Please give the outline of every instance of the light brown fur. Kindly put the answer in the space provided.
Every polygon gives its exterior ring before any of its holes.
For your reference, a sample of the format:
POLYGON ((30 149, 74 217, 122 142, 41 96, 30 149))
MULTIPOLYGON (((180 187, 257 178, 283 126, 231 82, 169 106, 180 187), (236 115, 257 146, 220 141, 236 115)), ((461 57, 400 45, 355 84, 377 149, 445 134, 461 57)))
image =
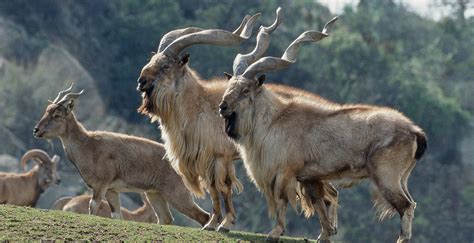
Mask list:
MULTIPOLYGON (((211 197, 213 204, 213 213, 210 220, 203 229, 227 232, 234 223, 236 215, 232 200, 232 187, 239 192, 243 190, 242 185, 236 176, 233 161, 239 157, 236 149, 232 142, 227 138, 220 127, 224 126, 215 111, 228 83, 219 78, 209 82, 202 80, 193 70, 188 67, 189 54, 178 55, 185 48, 198 44, 235 45, 250 37, 253 21, 261 15, 257 14, 250 17, 245 17, 238 29, 231 34, 222 30, 208 30, 199 33, 200 28, 189 28, 171 31, 162 38, 158 51, 142 69, 138 82, 138 90, 142 92, 143 102, 138 111, 143 114, 150 116, 153 122, 159 119, 168 157, 180 173, 188 188, 196 195, 202 197, 207 189, 211 197), (223 198, 226 212, 223 221, 220 206, 221 194, 223 198), (185 35, 184 32, 193 32, 185 35)), ((252 53, 237 56, 242 63, 235 62, 234 72, 258 59, 268 47, 269 36, 281 23, 280 7, 276 11, 276 19, 269 27, 261 26, 257 38, 258 43, 252 53)), ((275 92, 281 92, 286 98, 304 93, 295 89, 283 89, 281 85, 275 85, 275 92)), ((328 194, 333 200, 337 202, 337 192, 331 184, 324 184, 334 194, 328 194)), ((307 98, 317 97, 306 93, 307 98)), ((335 209, 335 204, 330 204, 329 208, 335 209)))
POLYGON ((51 210, 62 210, 64 206, 65 205, 74 197, 67 196, 65 197, 63 197, 56 200, 51 207, 51 210))
MULTIPOLYGON (((46 156, 38 157, 33 155, 38 151, 37 149, 26 152, 22 159, 22 164, 26 163, 26 160, 30 159, 34 159, 38 164, 34 166, 31 170, 25 173, 10 173, 0 172, 0 204, 11 204, 21 206, 27 206, 34 207, 36 204, 41 194, 53 183, 59 183, 60 179, 56 170, 57 163, 59 162, 59 156, 52 160, 46 156), (32 157, 26 155, 31 153, 32 157)), ((42 150, 41 152, 45 154, 42 150)))
MULTIPOLYGON (((238 77, 232 79, 223 99, 230 107, 222 116, 227 117, 234 112, 236 126, 232 133, 242 155, 247 170, 250 176, 266 197, 270 212, 277 215, 277 223, 269 236, 277 238, 284 232, 286 206, 288 202, 295 207, 297 194, 303 199, 303 207, 307 216, 311 215, 321 202, 321 182, 343 178, 355 179, 368 178, 374 181, 383 198, 389 202, 392 208, 396 208, 402 218, 402 231, 399 240, 404 241, 411 237, 411 222, 415 205, 406 187, 406 181, 415 162, 416 153, 420 158, 426 146, 426 137, 422 130, 402 114, 392 109, 365 105, 341 105, 330 102, 298 98, 282 99, 267 88, 259 85, 257 81, 238 77), (421 141, 421 154, 416 150, 421 141), (298 187, 299 182, 302 189, 298 187)), ((321 239, 326 239, 334 233, 327 212, 318 212, 322 226, 321 239)), ((387 215, 391 210, 381 212, 387 215)))
MULTIPOLYGON (((158 219, 153 208, 146 198, 146 195, 142 193, 141 196, 143 202, 142 206, 132 211, 129 210, 121 206, 121 212, 124 220, 140 222, 154 223, 158 223, 158 219)), ((74 197, 66 197, 58 199, 53 206, 52 209, 73 212, 81 214, 89 214, 89 203, 92 197, 91 195, 81 195, 74 197)), ((108 218, 111 218, 111 209, 106 200, 102 200, 98 211, 97 216, 108 218)))
MULTIPOLYGON (((187 187, 196 195, 202 197, 206 189, 210 192, 214 207, 213 217, 208 225, 208 229, 216 229, 220 220, 219 192, 223 194, 229 209, 223 222, 219 227, 230 228, 235 220, 235 212, 232 205, 231 192, 233 186, 240 192, 243 188, 240 182, 235 175, 233 160, 240 157, 234 144, 225 134, 222 129, 224 125, 217 112, 217 108, 228 84, 228 80, 218 79, 204 81, 187 65, 180 67, 177 61, 158 52, 142 70, 140 77, 150 80, 156 80, 151 95, 144 91, 142 105, 138 111, 149 116, 154 121, 159 121, 167 156, 175 168, 180 172, 187 187), (170 66, 168 73, 160 73, 159 67, 166 65, 170 66)), ((297 89, 282 85, 270 84, 269 88, 286 97, 301 96, 308 99, 321 99, 319 96, 297 89)), ((338 197, 333 194, 326 196, 338 197)), ((334 197, 331 201, 337 201, 334 197)))
POLYGON ((161 224, 169 224, 173 221, 168 204, 187 216, 201 224, 205 224, 210 216, 194 202, 192 196, 185 186, 179 175, 173 170, 168 161, 164 160, 165 150, 161 144, 147 139, 121 134, 102 131, 87 131, 77 119, 72 111, 74 100, 70 100, 65 105, 49 104, 43 117, 39 122, 35 131, 36 137, 47 138, 59 138, 70 161, 76 166, 87 185, 93 189, 93 196, 89 206, 89 212, 95 215, 104 196, 111 207, 113 218, 121 218, 118 192, 145 192, 157 213, 161 224))

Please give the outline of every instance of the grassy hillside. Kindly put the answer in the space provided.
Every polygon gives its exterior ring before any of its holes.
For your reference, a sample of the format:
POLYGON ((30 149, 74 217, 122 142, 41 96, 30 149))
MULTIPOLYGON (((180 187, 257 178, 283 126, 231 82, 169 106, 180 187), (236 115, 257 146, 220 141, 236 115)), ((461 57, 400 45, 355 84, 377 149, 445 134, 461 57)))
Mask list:
MULTIPOLYGON (((261 241, 265 240, 265 235, 240 232, 233 232, 226 234, 221 233, 204 231, 194 228, 189 228, 174 226, 163 226, 159 225, 107 219, 86 215, 80 215, 67 212, 44 210, 6 205, 0 205, 0 240, 82 240, 96 240, 100 241, 109 240, 136 240, 140 241, 144 240, 187 241, 227 241, 229 242, 242 240, 247 241, 261 241)), ((304 239, 286 238, 282 238, 286 242, 293 242, 304 241, 304 239)))

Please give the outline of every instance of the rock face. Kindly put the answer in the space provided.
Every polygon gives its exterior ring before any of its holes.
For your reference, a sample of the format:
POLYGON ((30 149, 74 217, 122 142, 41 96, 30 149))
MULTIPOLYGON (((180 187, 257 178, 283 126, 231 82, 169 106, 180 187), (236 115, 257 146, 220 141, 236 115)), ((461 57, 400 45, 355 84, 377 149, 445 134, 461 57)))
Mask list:
POLYGON ((105 107, 97 89, 96 82, 86 70, 80 65, 78 61, 65 50, 55 46, 49 46, 43 50, 38 59, 37 65, 32 75, 32 80, 38 88, 34 96, 47 102, 48 97, 53 100, 59 90, 66 89, 71 83, 75 83, 75 92, 84 88, 85 92, 78 102, 81 105, 77 105, 76 112, 79 119, 86 120, 94 116, 105 116, 105 107))
MULTIPOLYGON (((33 67, 18 66, 13 61, 3 60, 3 72, 6 72, 18 74, 29 87, 34 87, 31 97, 46 106, 48 100, 54 99, 59 91, 68 88, 73 83, 76 85, 74 91, 85 90, 84 96, 77 100, 81 104, 77 106, 76 111, 79 119, 86 120, 92 117, 90 115, 101 116, 105 115, 105 107, 97 89, 96 82, 84 68, 80 65, 78 61, 65 50, 53 45, 50 45, 41 51, 37 61, 33 67)), ((0 76, 0 80, 3 80, 2 76, 0 76)), ((9 101, 5 101, 7 106, 9 101)), ((2 42, 1 36, 0 42, 2 42)))

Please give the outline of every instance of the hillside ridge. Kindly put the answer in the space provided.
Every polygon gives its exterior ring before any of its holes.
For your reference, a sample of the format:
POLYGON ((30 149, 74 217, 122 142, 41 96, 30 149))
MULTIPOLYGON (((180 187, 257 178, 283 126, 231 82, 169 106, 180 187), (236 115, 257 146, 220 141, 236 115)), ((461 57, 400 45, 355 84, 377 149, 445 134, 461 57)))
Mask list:
MULTIPOLYGON (((0 241, 9 240, 86 240, 90 241, 129 240, 138 241, 149 240, 172 241, 221 241, 225 242, 248 241, 264 241, 267 235, 234 231, 226 234, 217 232, 203 231, 197 228, 152 224, 102 218, 88 215, 81 215, 68 212, 39 209, 6 205, 0 205, 0 241)), ((283 237, 282 242, 306 242, 305 239, 283 237)))

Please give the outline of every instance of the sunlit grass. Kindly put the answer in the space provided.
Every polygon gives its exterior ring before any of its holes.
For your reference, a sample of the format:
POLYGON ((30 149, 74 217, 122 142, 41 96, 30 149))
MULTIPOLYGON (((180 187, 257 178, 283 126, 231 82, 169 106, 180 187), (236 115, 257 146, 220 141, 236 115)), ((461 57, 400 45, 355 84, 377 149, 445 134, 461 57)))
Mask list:
MULTIPOLYGON (((174 226, 164 226, 160 225, 108 219, 92 216, 75 214, 67 212, 46 210, 6 205, 0 205, 0 240, 87 240, 91 241, 128 240, 138 241, 149 240, 180 241, 242 241, 264 241, 267 236, 260 234, 255 234, 243 232, 220 233, 216 232, 202 231, 198 228, 194 228, 174 226)), ((283 240, 290 242, 304 241, 303 239, 289 238, 283 238, 283 240)))

